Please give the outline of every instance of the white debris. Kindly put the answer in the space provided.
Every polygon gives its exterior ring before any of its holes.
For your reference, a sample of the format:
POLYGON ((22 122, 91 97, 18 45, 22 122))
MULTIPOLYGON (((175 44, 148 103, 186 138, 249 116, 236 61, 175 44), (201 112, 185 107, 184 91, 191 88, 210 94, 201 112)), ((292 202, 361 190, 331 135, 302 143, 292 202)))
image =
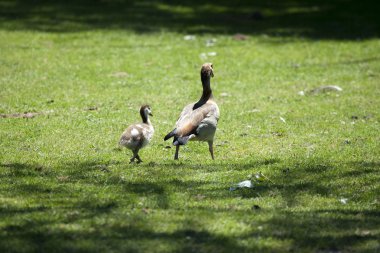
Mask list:
POLYGON ((199 55, 200 59, 205 60, 207 59, 207 57, 206 53, 202 53, 199 55))
POLYGON ((209 56, 215 56, 218 54, 215 52, 210 52, 206 53, 202 52, 199 56, 202 60, 206 60, 208 57, 209 56))
POLYGON ((259 109, 253 109, 246 112, 250 113, 256 113, 262 111, 259 109))
POLYGON ((186 41, 192 40, 196 40, 196 36, 194 35, 185 35, 184 38, 184 40, 188 40, 186 41))
POLYGON ((219 94, 221 95, 219 96, 223 97, 227 97, 230 95, 228 93, 224 92, 219 94))
POLYGON ((206 40, 206 47, 209 47, 214 46, 214 45, 216 41, 216 40, 217 39, 214 38, 206 40))
POLYGON ((286 121, 283 117, 279 117, 282 122, 285 123, 286 123, 286 121))
POLYGON ((124 72, 117 72, 113 73, 109 76, 118 77, 127 77, 130 75, 128 73, 124 72))
POLYGON ((347 204, 348 199, 346 198, 341 198, 339 201, 343 204, 347 204))
POLYGON ((240 188, 246 187, 248 188, 252 188, 253 186, 252 182, 250 181, 252 180, 246 180, 244 181, 243 181, 237 184, 239 185, 236 185, 240 188))
POLYGON ((341 91, 343 90, 341 87, 337 86, 325 86, 324 89, 326 90, 341 91))
POLYGON ((230 187, 230 191, 233 191, 239 188, 253 188, 253 184, 251 180, 247 180, 243 181, 235 185, 237 186, 233 187, 230 187))
POLYGON ((303 91, 299 91, 297 94, 301 96, 304 96, 305 94, 305 92, 303 91))
POLYGON ((323 86, 316 88, 312 90, 311 89, 311 93, 316 94, 324 92, 329 92, 333 91, 340 92, 343 90, 341 87, 334 85, 326 85, 328 86, 323 86))

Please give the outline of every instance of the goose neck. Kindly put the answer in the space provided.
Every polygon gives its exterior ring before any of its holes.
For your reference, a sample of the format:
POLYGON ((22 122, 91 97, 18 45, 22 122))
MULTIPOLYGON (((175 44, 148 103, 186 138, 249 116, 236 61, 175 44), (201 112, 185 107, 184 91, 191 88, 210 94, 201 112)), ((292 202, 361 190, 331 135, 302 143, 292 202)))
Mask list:
POLYGON ((207 101, 211 96, 212 98, 212 91, 210 85, 210 76, 202 75, 201 74, 201 78, 203 89, 202 96, 200 100, 205 101, 207 101))

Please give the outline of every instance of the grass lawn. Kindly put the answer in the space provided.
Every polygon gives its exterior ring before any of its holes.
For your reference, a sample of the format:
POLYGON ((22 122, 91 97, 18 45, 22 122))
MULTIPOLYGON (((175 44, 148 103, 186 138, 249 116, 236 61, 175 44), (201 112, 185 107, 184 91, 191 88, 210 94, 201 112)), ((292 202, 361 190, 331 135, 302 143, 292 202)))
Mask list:
POLYGON ((379 18, 369 1, 316 1, 309 3, 288 0, 277 3, 237 1, 233 7, 231 1, 209 4, 198 1, 52 1, 0 0, 0 252, 306 252, 327 253, 350 252, 380 252, 380 98, 380 59, 379 18), (210 159, 207 143, 193 142, 181 149, 179 161, 173 161, 174 149, 162 138, 171 130, 183 106, 198 99, 201 95, 200 66, 205 62, 213 62, 215 77, 210 81, 221 113, 215 143, 215 162, 210 159), (140 151, 143 164, 129 164, 130 152, 117 146, 122 131, 130 124, 140 121, 138 110, 143 103, 151 104, 155 134, 150 146, 140 151), (229 191, 230 187, 261 172, 267 179, 254 181, 254 188, 229 191), (327 85, 338 85, 343 91, 311 92, 316 88, 327 85), (187 34, 195 35, 195 40, 184 40, 187 34))

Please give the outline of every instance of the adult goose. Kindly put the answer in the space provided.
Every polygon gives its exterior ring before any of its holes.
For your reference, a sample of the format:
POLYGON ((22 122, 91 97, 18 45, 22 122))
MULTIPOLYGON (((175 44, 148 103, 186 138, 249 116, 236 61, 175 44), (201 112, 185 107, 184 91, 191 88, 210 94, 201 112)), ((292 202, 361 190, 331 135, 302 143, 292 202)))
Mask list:
POLYGON ((138 154, 139 150, 144 147, 149 143, 153 136, 154 132, 154 128, 149 119, 149 116, 153 116, 149 105, 143 105, 140 109, 140 114, 142 119, 142 123, 139 123, 131 125, 122 133, 119 143, 120 145, 132 150, 133 154, 132 158, 130 159, 130 163, 134 162, 136 158, 138 163, 142 162, 138 154))
POLYGON ((176 148, 174 159, 177 160, 178 158, 179 149, 180 145, 185 145, 190 140, 204 141, 208 142, 211 158, 214 159, 213 148, 213 141, 219 118, 219 108, 214 100, 210 84, 210 79, 214 76, 212 63, 206 63, 202 65, 200 74, 203 88, 203 92, 201 98, 196 102, 185 106, 180 115, 178 120, 177 120, 175 129, 173 130, 164 137, 165 141, 174 136, 173 144, 176 148))

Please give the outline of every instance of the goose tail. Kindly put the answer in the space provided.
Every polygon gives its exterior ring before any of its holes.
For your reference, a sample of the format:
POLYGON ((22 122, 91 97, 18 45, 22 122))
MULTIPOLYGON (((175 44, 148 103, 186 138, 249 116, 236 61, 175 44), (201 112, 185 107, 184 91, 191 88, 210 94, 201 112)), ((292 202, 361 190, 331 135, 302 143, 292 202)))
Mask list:
POLYGON ((165 141, 173 137, 173 135, 174 137, 176 133, 176 129, 173 130, 164 137, 164 141, 165 141))
POLYGON ((173 142, 174 147, 175 146, 182 145, 186 145, 190 138, 190 136, 184 136, 182 137, 176 137, 173 142))

